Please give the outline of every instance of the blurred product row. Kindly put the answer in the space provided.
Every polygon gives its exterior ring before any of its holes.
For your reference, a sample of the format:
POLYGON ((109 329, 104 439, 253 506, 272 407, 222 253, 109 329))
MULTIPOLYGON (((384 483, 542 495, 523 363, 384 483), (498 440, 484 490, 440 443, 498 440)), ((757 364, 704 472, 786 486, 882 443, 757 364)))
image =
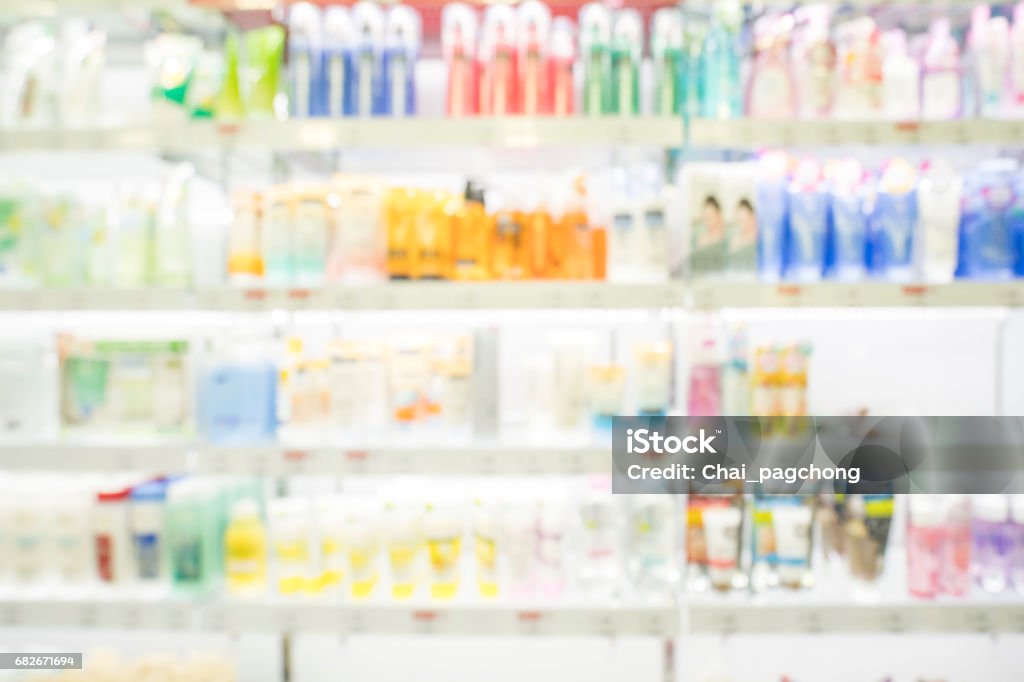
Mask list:
MULTIPOLYGON (((301 2, 290 5, 282 23, 230 30, 211 39, 179 33, 163 33, 146 45, 145 57, 155 101, 199 118, 220 119, 349 116, 410 116, 421 112, 416 91, 431 86, 446 92, 444 110, 450 115, 637 115, 644 112, 707 118, 887 118, 900 121, 981 116, 1019 116, 1024 106, 1024 80, 1017 65, 1024 53, 1024 5, 976 5, 967 26, 954 26, 946 15, 935 16, 926 32, 909 35, 900 24, 885 27, 866 14, 834 20, 832 6, 814 3, 793 12, 748 13, 738 1, 719 2, 708 12, 666 7, 654 13, 647 28, 639 11, 590 3, 580 8, 577 19, 553 15, 546 3, 531 0, 514 7, 500 4, 481 13, 467 3, 444 5, 440 38, 446 83, 424 83, 417 73, 423 42, 420 14, 409 6, 359 2, 350 8, 301 2)), ((59 23, 35 21, 17 26, 5 40, 6 85, 0 120, 7 124, 91 124, 104 113, 98 96, 107 43, 107 33, 82 20, 59 23)))
POLYGON ((191 651, 185 654, 172 654, 164 653, 126 656, 114 649, 93 647, 83 654, 83 669, 75 670, 40 672, 0 671, 0 680, 7 682, 14 680, 29 682, 236 682, 238 678, 234 657, 230 653, 217 651, 191 651))
POLYGON ((298 444, 361 443, 410 436, 417 442, 491 441, 502 436, 558 437, 587 443, 608 441, 614 415, 741 415, 793 417, 807 415, 810 346, 765 339, 750 346, 745 329, 738 326, 724 332, 712 327, 696 335, 690 350, 685 403, 675 385, 680 357, 668 337, 635 338, 615 351, 605 333, 582 331, 551 332, 536 340, 533 355, 525 347, 501 349, 502 332, 492 326, 444 333, 406 332, 346 339, 314 334, 277 339, 244 328, 190 341, 186 338, 117 338, 59 335, 55 354, 43 338, 0 341, 0 440, 21 444, 44 443, 60 437, 72 442, 159 441, 174 443, 195 434, 209 444, 241 445, 280 442, 298 444))
POLYGON ((1024 176, 1015 160, 1001 157, 960 169, 941 156, 919 166, 899 158, 888 159, 875 173, 854 158, 820 160, 767 151, 751 161, 683 164, 675 183, 655 163, 636 163, 583 173, 508 175, 485 182, 440 180, 415 187, 398 185, 382 176, 338 175, 327 181, 291 182, 259 191, 236 191, 230 199, 203 183, 203 201, 191 198, 191 189, 200 182, 190 165, 172 167, 161 182, 113 187, 79 181, 64 191, 42 192, 32 185, 8 182, 0 193, 0 287, 215 288, 226 284, 250 288, 314 288, 333 283, 360 284, 393 280, 607 280, 615 282, 658 282, 688 270, 695 277, 772 281, 901 281, 1002 280, 1024 276, 1024 176))
MULTIPOLYGON (((232 595, 346 595, 350 598, 507 599, 669 601, 684 576, 686 591, 730 590, 817 589, 846 596, 881 590, 883 574, 895 571, 889 540, 896 498, 891 495, 688 495, 612 495, 607 476, 569 483, 501 481, 422 484, 414 479, 396 480, 375 490, 338 494, 329 480, 278 498, 263 480, 216 477, 186 477, 98 482, 32 474, 4 477, 0 513, 4 581, 16 585, 84 586, 98 582, 125 589, 149 585, 200 596, 225 590, 232 595)), ((905 551, 907 592, 918 598, 1024 591, 1024 500, 1019 496, 900 496, 908 508, 905 551)))

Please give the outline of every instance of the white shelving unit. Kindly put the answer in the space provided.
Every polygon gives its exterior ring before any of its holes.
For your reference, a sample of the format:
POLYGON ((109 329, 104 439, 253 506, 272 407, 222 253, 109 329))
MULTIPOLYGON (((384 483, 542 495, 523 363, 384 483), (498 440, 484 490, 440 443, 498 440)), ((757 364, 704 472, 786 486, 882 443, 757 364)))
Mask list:
POLYGON ((455 445, 440 447, 289 447, 285 446, 217 447, 191 444, 171 445, 4 445, 0 446, 0 470, 12 471, 103 472, 134 471, 168 473, 214 473, 283 476, 306 474, 332 475, 389 474, 453 475, 508 475, 609 473, 611 466, 611 447, 512 447, 501 445, 455 445))
POLYGON ((708 281, 696 283, 689 288, 689 303, 696 309, 779 307, 791 308, 806 307, 939 307, 1024 307, 1024 280, 998 282, 957 282, 942 284, 906 284, 875 282, 848 283, 828 282, 808 284, 782 283, 777 284, 721 282, 708 281))
POLYGON ((323 289, 247 289, 227 288, 196 292, 161 290, 96 290, 90 289, 0 290, 0 311, 81 310, 203 310, 236 311, 293 310, 393 310, 587 308, 623 309, 655 309, 682 305, 684 289, 679 283, 645 284, 617 284, 602 282, 546 282, 530 281, 473 283, 431 282, 394 283, 362 287, 331 287, 323 289))
POLYGON ((674 637, 678 631, 678 611, 675 605, 625 606, 578 605, 548 606, 473 603, 465 605, 417 602, 407 605, 318 600, 315 604, 299 600, 196 601, 162 596, 130 598, 89 595, 72 598, 25 598, 5 595, 0 601, 0 627, 53 627, 224 631, 234 633, 307 633, 421 635, 543 636, 629 636, 674 637))
POLYGON ((375 310, 630 309, 693 308, 703 310, 768 307, 876 307, 1024 307, 1024 280, 993 282, 956 282, 944 284, 907 284, 876 282, 847 283, 827 282, 808 284, 786 283, 742 283, 710 280, 693 283, 622 284, 606 282, 551 282, 539 281, 468 283, 456 282, 423 282, 393 283, 362 287, 330 287, 322 289, 250 289, 224 288, 195 292, 164 290, 44 289, 0 289, 0 311, 152 310, 156 311, 197 310, 241 312, 320 310, 375 310))
POLYGON ((988 602, 960 601, 929 602, 901 600, 869 604, 846 602, 825 603, 805 602, 795 599, 786 600, 784 604, 763 604, 750 601, 717 603, 710 599, 687 605, 688 631, 693 634, 773 634, 867 633, 1024 633, 1024 602, 992 601, 988 602))
POLYGON ((285 121, 247 121, 235 123, 208 121, 173 121, 72 129, 48 128, 10 128, 0 130, 0 151, 87 150, 91 149, 184 151, 223 148, 306 151, 363 148, 451 147, 456 146, 514 148, 644 146, 670 148, 754 149, 772 147, 864 145, 868 146, 998 144, 1017 145, 1024 139, 1024 120, 996 119, 973 119, 919 122, 806 120, 693 120, 688 123, 677 117, 578 117, 566 118, 513 116, 500 118, 476 117, 460 119, 423 117, 393 118, 296 119, 285 121))

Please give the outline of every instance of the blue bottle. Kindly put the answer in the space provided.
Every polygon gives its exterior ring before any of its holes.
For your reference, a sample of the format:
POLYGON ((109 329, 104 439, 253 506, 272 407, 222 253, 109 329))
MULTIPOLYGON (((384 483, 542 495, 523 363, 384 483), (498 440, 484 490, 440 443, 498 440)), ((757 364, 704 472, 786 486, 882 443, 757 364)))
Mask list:
POLYGON ((216 360, 202 372, 199 387, 199 421, 200 431, 207 441, 214 444, 242 444, 266 442, 274 439, 277 425, 277 373, 273 363, 259 358, 244 359, 216 360))
POLYGON ((382 74, 383 75, 381 114, 399 117, 415 114, 414 70, 420 45, 420 16, 410 7, 401 5, 393 8, 388 12, 382 59, 382 74))
POLYGON ((757 175, 757 194, 758 268, 762 279, 766 281, 779 281, 783 274, 786 249, 787 224, 786 178, 788 158, 784 152, 772 152, 764 155, 758 160, 757 175))
POLYGON ((323 20, 322 73, 324 116, 339 117, 354 114, 354 102, 349 92, 348 79, 353 72, 352 58, 353 32, 352 20, 347 8, 339 6, 331 6, 325 10, 323 20))
POLYGON ((743 9, 737 0, 721 0, 715 4, 709 29, 704 44, 702 66, 704 91, 701 112, 704 118, 721 119, 739 118, 742 112, 742 99, 740 79, 740 31, 743 21, 743 9))
POLYGON ((326 115, 326 104, 323 69, 322 36, 322 16, 319 8, 307 2, 300 2, 290 7, 288 22, 288 46, 289 56, 288 69, 290 114, 294 117, 304 118, 326 115))
POLYGON ((966 178, 960 227, 959 258, 957 277, 977 279, 1005 279, 1021 274, 1021 245, 1024 240, 1024 180, 1014 160, 998 159, 981 164, 966 178))
POLYGON ((901 159, 894 159, 887 164, 880 179, 871 224, 870 248, 872 273, 883 278, 904 281, 913 276, 913 237, 918 225, 917 180, 917 171, 910 163, 901 159))
POLYGON ((346 108, 352 115, 361 117, 383 113, 382 53, 383 31, 383 14, 379 6, 371 2, 363 1, 357 3, 352 10, 352 15, 354 45, 349 63, 349 70, 346 80, 347 89, 346 108))
POLYGON ((163 480, 154 480, 135 486, 130 493, 131 507, 132 546, 134 554, 137 576, 140 581, 157 581, 163 577, 164 555, 163 522, 166 494, 167 482, 163 480))
POLYGON ((837 163, 830 174, 829 203, 828 266, 828 275, 840 280, 853 281, 861 279, 866 275, 867 253, 867 216, 865 211, 864 172, 863 166, 855 159, 847 159, 837 163))
POLYGON ((825 240, 828 222, 829 197, 824 189, 820 164, 812 159, 804 159, 799 163, 787 188, 788 232, 785 266, 785 278, 801 281, 817 281, 823 276, 825 263, 825 240))

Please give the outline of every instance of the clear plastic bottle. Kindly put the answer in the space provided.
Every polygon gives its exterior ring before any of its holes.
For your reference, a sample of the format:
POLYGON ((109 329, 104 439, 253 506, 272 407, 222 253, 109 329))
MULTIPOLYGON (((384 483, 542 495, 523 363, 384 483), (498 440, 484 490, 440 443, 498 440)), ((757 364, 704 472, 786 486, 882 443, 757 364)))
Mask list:
POLYGON ((910 495, 909 500, 909 510, 906 541, 907 569, 907 586, 911 595, 922 598, 933 598, 941 591, 940 572, 942 564, 943 538, 942 518, 938 498, 932 495, 910 495))
POLYGON ((678 497, 666 495, 632 495, 628 501, 628 556, 627 567, 630 583, 642 599, 662 599, 671 596, 679 580, 680 574, 678 565, 675 539, 677 535, 676 520, 678 509, 678 497))
POLYGON ((220 529, 218 518, 218 485, 210 480, 187 478, 173 483, 168 490, 165 517, 165 534, 169 559, 169 569, 172 585, 177 590, 189 593, 204 593, 216 589, 221 579, 219 561, 222 555, 220 529))
POLYGON ((965 596, 970 592, 971 576, 971 507, 970 498, 965 495, 947 495, 943 501, 945 530, 942 535, 942 552, 941 585, 944 593, 959 597, 965 596))
POLYGON ((461 580, 461 554, 463 530, 460 517, 452 505, 445 502, 436 502, 428 505, 424 522, 430 567, 431 597, 435 599, 448 599, 456 596, 461 580))
POLYGON ((578 557, 576 581, 582 593, 590 599, 609 599, 615 595, 620 583, 622 568, 620 520, 621 512, 610 490, 610 481, 591 480, 591 486, 578 505, 576 551, 578 557))

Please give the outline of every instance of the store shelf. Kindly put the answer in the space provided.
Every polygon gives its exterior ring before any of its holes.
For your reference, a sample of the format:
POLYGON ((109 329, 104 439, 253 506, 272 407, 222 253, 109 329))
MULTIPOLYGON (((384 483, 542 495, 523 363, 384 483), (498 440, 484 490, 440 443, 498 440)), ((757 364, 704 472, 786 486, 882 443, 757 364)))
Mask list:
POLYGON ((114 12, 128 9, 139 10, 154 10, 179 9, 190 5, 190 0, 5 0, 0 8, 0 16, 47 16, 79 12, 114 12))
POLYGON ((698 119, 690 123, 688 141, 692 148, 712 148, 753 149, 768 147, 813 147, 851 145, 888 146, 911 145, 939 146, 944 145, 970 145, 992 144, 1019 145, 1024 143, 1024 120, 994 120, 980 119, 920 122, 814 120, 733 120, 719 121, 698 119))
POLYGON ((419 603, 411 605, 360 605, 350 602, 322 600, 315 603, 300 600, 192 601, 162 597, 112 598, 92 593, 75 598, 26 598, 12 596, 0 599, 0 627, 51 627, 223 631, 235 633, 264 632, 274 633, 315 632, 336 634, 534 636, 633 636, 672 637, 678 632, 678 611, 674 605, 630 607, 610 607, 575 605, 551 607, 492 605, 477 602, 471 605, 419 603))
POLYGON ((871 282, 853 283, 776 284, 719 282, 711 281, 701 282, 692 286, 690 304, 697 309, 708 310, 727 308, 788 307, 1018 307, 1024 306, 1024 280, 1000 282, 961 282, 921 285, 871 282))
POLYGON ((604 282, 539 282, 493 282, 481 283, 415 282, 359 287, 334 287, 323 289, 243 289, 227 288, 197 293, 155 290, 100 290, 94 289, 0 290, 0 310, 195 310, 251 311, 288 310, 429 310, 452 309, 559 309, 574 308, 643 309, 680 306, 683 300, 683 287, 676 283, 646 284, 616 284, 604 282))
POLYGON ((199 121, 73 129, 37 128, 10 128, 0 131, 0 150, 67 150, 102 149, 187 151, 217 148, 232 148, 309 151, 349 148, 392 148, 464 146, 501 148, 646 146, 675 147, 752 149, 772 146, 909 145, 1021 144, 1024 139, 1024 120, 963 120, 920 122, 804 120, 765 121, 757 120, 692 120, 687 127, 676 117, 563 117, 521 117, 448 119, 423 117, 395 118, 298 119, 287 121, 254 121, 238 123, 199 121))
POLYGON ((31 128, 10 128, 0 131, 0 149, 34 151, 100 149, 185 151, 237 147, 248 149, 311 151, 344 148, 393 148, 462 146, 515 148, 584 146, 588 147, 635 146, 678 147, 683 143, 684 131, 681 119, 670 117, 642 117, 568 118, 522 117, 449 119, 421 117, 396 118, 299 119, 287 121, 255 121, 239 123, 200 121, 73 129, 31 128))
POLYGON ((0 471, 84 471, 97 472, 134 471, 158 473, 221 473, 278 476, 306 474, 333 475, 390 474, 449 475, 523 475, 609 473, 611 469, 610 447, 513 447, 502 445, 453 445, 449 447, 425 447, 419 446, 348 448, 317 447, 305 448, 271 446, 261 447, 217 447, 189 445, 6 445, 0 446, 0 471))
POLYGON ((897 600, 874 604, 834 603, 802 603, 797 599, 789 599, 782 603, 757 604, 732 602, 715 604, 713 598, 692 603, 687 608, 689 618, 687 631, 693 634, 772 634, 857 633, 994 633, 1001 632, 1024 633, 1024 602, 928 602, 897 600))

